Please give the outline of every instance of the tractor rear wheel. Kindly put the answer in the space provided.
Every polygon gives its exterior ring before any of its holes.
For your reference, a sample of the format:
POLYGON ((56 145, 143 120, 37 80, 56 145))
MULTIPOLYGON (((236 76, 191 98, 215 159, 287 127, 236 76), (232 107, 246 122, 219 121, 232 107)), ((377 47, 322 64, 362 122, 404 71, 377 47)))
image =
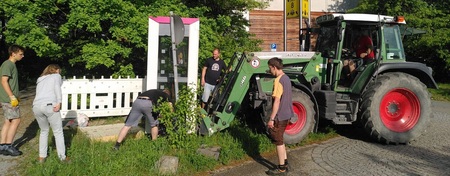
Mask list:
POLYGON ((401 143, 406 144, 421 135, 426 129, 431 118, 431 104, 430 95, 425 85, 415 77, 405 73, 395 72, 379 75, 374 81, 370 82, 362 96, 362 100, 360 115, 362 124, 370 136, 379 142, 388 144, 392 143, 397 144, 401 143))
POLYGON ((288 124, 285 131, 284 136, 284 144, 295 144, 300 142, 309 135, 309 134, 313 129, 315 124, 315 120, 314 118, 315 114, 314 105, 309 96, 302 91, 293 87, 292 89, 293 103, 292 105, 295 115, 288 124))

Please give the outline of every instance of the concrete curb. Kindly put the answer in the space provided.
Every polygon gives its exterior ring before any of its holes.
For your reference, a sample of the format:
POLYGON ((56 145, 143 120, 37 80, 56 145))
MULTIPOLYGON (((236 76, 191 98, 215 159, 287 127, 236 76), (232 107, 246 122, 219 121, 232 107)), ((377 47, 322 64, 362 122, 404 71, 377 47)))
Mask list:
MULTIPOLYGON (((86 134, 91 140, 95 141, 99 141, 108 142, 117 140, 118 135, 121 129, 124 125, 125 124, 119 123, 121 124, 117 124, 101 125, 97 126, 79 127, 78 129, 82 132, 86 134)), ((145 136, 143 127, 136 126, 138 127, 132 127, 128 133, 127 138, 140 138, 144 136, 145 136)))

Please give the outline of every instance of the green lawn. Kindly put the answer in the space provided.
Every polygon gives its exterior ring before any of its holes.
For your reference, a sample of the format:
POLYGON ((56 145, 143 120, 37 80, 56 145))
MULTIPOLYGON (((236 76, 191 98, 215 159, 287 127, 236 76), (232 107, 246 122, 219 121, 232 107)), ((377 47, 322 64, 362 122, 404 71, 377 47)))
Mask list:
POLYGON ((443 101, 450 102, 450 84, 438 83, 439 89, 428 89, 432 95, 432 100, 441 101, 443 101))
MULTIPOLYGON (((138 139, 128 138, 119 151, 112 150, 113 142, 94 142, 87 138, 85 135, 74 129, 65 131, 65 138, 69 143, 67 152, 72 161, 70 164, 63 164, 59 162, 56 156, 56 151, 54 143, 50 142, 49 157, 46 162, 42 164, 37 162, 38 153, 36 145, 28 149, 30 155, 26 155, 19 167, 21 175, 97 175, 158 175, 158 171, 155 164, 162 155, 178 156, 179 160, 178 175, 193 175, 203 173, 225 165, 250 159, 253 156, 264 155, 275 151, 275 148, 268 138, 263 134, 256 133, 249 129, 245 124, 235 123, 232 126, 209 137, 195 136, 190 139, 186 148, 180 149, 170 149, 167 138, 160 138, 155 141, 150 141, 145 137, 138 139), (219 161, 205 156, 197 154, 197 149, 201 146, 221 146, 219 161)), ((307 139, 297 146, 304 145, 326 140, 338 136, 331 128, 327 127, 322 129, 319 133, 311 134, 307 139)))

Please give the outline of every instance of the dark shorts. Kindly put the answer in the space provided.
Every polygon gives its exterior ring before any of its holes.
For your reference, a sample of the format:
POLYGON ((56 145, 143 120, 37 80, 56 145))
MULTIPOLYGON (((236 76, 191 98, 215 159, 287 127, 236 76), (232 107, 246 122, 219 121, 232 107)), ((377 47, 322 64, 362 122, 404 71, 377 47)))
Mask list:
POLYGON ((151 101, 149 100, 136 99, 132 105, 132 108, 130 112, 125 121, 125 126, 137 126, 143 115, 148 121, 146 122, 150 122, 150 126, 153 127, 158 125, 159 121, 152 115, 153 105, 151 101))
POLYGON ((285 120, 281 121, 275 120, 274 123, 274 127, 269 129, 269 133, 272 140, 272 143, 278 146, 279 145, 283 145, 284 143, 283 138, 284 132, 289 121, 290 120, 285 120))

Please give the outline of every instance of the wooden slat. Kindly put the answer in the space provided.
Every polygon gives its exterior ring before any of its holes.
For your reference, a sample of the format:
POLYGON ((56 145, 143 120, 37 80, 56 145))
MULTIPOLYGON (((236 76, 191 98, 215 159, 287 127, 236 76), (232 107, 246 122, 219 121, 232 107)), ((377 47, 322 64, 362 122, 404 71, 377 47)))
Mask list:
MULTIPOLYGON (((260 46, 263 51, 270 51, 270 44, 274 43, 278 44, 277 51, 284 51, 284 39, 283 35, 284 31, 283 16, 283 11, 261 10, 255 10, 250 12, 250 33, 254 34, 255 38, 263 40, 263 42, 260 46)), ((299 28, 299 19, 287 19, 287 28, 286 32, 287 38, 286 45, 287 43, 287 51, 299 51, 299 42, 298 38, 299 28)), ((311 22, 313 26, 317 26, 313 23, 315 23, 315 17, 325 14, 322 12, 312 12, 311 14, 312 18, 311 22)), ((312 41, 312 46, 316 45, 314 38, 312 41)), ((306 28, 306 24, 304 22, 303 26, 306 28)))

